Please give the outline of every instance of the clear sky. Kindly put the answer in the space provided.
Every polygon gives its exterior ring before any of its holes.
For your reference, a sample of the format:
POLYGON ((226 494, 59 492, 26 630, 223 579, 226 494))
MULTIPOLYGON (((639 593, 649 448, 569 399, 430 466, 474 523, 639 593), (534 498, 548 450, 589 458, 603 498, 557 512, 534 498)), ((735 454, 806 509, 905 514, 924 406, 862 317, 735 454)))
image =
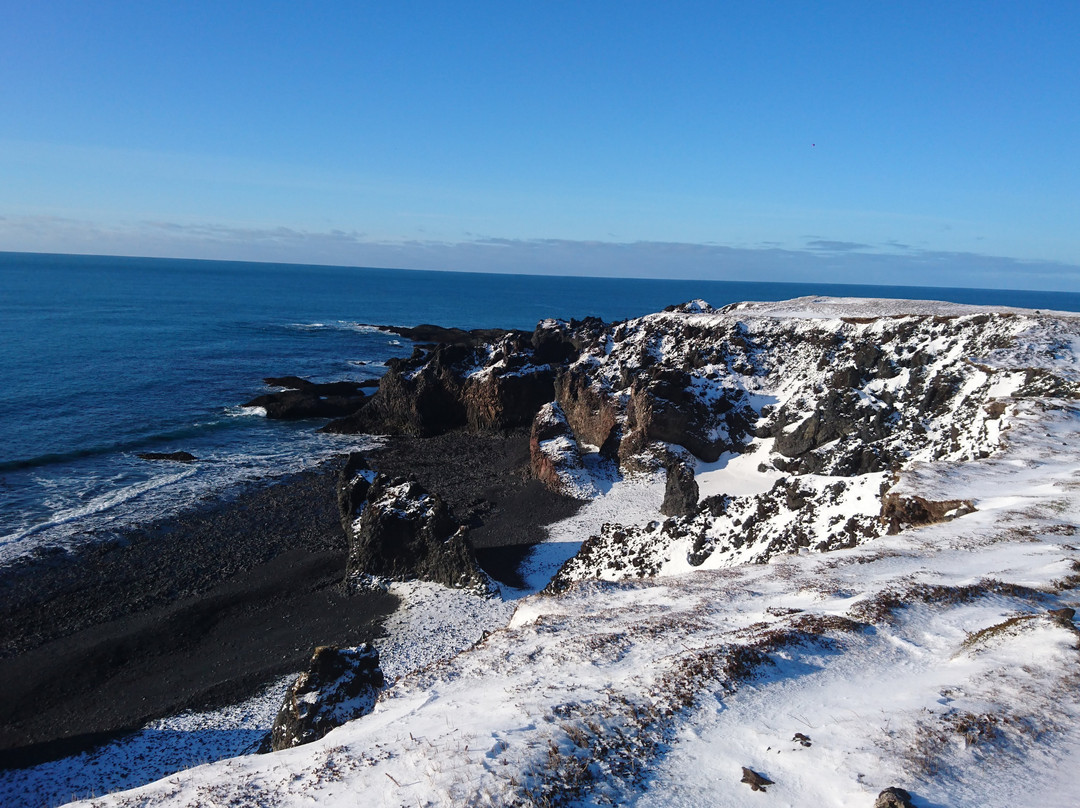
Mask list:
POLYGON ((245 2, 0 0, 0 250, 178 256, 445 269, 768 280, 805 280, 1080 290, 1080 1, 1060 2, 587 2, 245 2))

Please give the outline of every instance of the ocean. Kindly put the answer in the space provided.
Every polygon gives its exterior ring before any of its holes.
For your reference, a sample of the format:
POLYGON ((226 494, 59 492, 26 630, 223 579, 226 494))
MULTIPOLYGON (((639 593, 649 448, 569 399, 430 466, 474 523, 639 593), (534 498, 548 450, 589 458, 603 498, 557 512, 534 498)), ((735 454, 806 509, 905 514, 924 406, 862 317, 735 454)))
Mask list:
POLYGON ((265 391, 264 376, 300 375, 316 381, 377 379, 389 358, 411 354, 409 343, 370 326, 431 323, 464 328, 497 327, 532 329, 540 319, 598 316, 608 321, 638 316, 698 297, 718 306, 745 300, 779 300, 808 295, 909 298, 1080 311, 1080 294, 920 287, 559 277, 138 258, 0 253, 0 564, 39 548, 66 547, 158 518, 234 490, 238 484, 269 479, 308 468, 337 453, 371 446, 367 437, 318 434, 319 422, 269 421, 240 405, 265 391), (190 451, 200 460, 191 464, 143 461, 138 452, 190 451))

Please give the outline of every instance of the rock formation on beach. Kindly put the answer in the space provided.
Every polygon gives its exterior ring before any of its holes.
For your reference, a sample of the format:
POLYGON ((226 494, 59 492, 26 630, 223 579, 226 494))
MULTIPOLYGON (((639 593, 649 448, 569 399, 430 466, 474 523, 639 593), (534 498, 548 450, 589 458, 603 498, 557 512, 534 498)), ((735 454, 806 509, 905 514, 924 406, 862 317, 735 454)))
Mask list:
POLYGON ((317 740, 334 728, 370 712, 384 683, 377 651, 368 644, 357 648, 320 647, 315 650, 307 671, 301 674, 289 689, 269 735, 261 751, 278 751, 317 740))
POLYGON ((259 395, 242 406, 262 408, 269 419, 293 420, 311 418, 335 418, 355 412, 363 403, 365 396, 360 382, 343 381, 318 384, 294 376, 265 378, 266 385, 286 388, 281 391, 259 395))
POLYGON ((442 498, 427 491, 413 479, 393 478, 356 468, 351 479, 346 476, 351 462, 343 475, 339 497, 349 543, 346 578, 353 581, 365 578, 400 580, 418 579, 436 582, 454 588, 467 588, 487 592, 490 586, 489 579, 480 568, 468 536, 468 526, 459 524, 442 498))

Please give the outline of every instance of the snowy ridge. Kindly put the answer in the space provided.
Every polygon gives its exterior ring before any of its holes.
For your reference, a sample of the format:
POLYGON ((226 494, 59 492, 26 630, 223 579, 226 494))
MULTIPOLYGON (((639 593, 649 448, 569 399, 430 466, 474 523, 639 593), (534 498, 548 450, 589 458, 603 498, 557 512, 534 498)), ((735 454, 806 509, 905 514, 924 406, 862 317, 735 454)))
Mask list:
MULTIPOLYGON (((998 447, 1016 401, 1048 393, 1077 395, 1075 354, 1071 350, 1080 321, 940 304, 916 304, 919 315, 892 313, 884 317, 866 316, 877 302, 801 300, 778 304, 739 304, 717 313, 698 302, 617 326, 610 341, 584 352, 575 365, 589 376, 591 385, 623 412, 619 428, 632 435, 642 393, 666 383, 676 367, 683 382, 674 395, 662 388, 647 405, 657 409, 673 400, 697 422, 698 436, 682 445, 696 454, 727 447, 717 463, 696 462, 701 499, 695 513, 634 528, 615 523, 606 525, 557 576, 555 590, 587 577, 609 580, 765 561, 777 554, 848 547, 896 529, 903 516, 883 520, 882 497, 896 481, 896 472, 917 463, 964 462, 991 455, 998 447), (706 483, 709 476, 726 477, 727 489, 706 483), (741 480, 721 470, 728 464, 740 466, 741 480)), ((671 457, 678 447, 661 445, 661 453, 671 457)), ((930 491, 929 500, 952 499, 930 491)))
MULTIPOLYGON (((370 713, 305 747, 207 764, 130 792, 81 802, 93 806, 467 805, 542 806, 867 805, 888 785, 906 788, 917 806, 1075 805, 1074 766, 1080 746, 1080 636, 1069 610, 1080 607, 1080 407, 1076 404, 1078 319, 920 303, 874 309, 875 302, 807 299, 780 304, 745 304, 718 312, 700 303, 592 332, 571 366, 585 386, 612 402, 621 479, 592 454, 582 463, 598 494, 579 515, 551 528, 550 553, 538 547, 532 582, 542 585, 544 562, 588 542, 559 575, 558 596, 505 592, 503 600, 472 598, 457 635, 439 625, 455 607, 448 600, 395 614, 382 660, 391 681, 370 713), (663 519, 655 467, 633 477, 634 456, 685 454, 696 449, 712 453, 691 463, 701 500, 695 512, 663 519), (964 503, 923 524, 901 507, 893 525, 882 519, 883 493, 902 503, 964 503), (664 442, 663 401, 688 410, 694 447, 664 442), (457 636, 434 653, 410 655, 410 634, 423 646, 421 627, 429 638, 457 636), (772 781, 762 796, 740 780, 744 766, 772 781)), ((567 414, 582 444, 589 407, 567 414)))

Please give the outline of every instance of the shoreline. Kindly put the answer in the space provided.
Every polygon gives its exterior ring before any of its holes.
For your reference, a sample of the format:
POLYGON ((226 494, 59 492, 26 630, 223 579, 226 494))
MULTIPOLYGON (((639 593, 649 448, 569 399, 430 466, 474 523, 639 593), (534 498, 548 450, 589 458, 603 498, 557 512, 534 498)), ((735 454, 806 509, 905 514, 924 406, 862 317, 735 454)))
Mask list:
MULTIPOLYGON (((118 531, 106 540, 69 553, 28 558, 0 569, 0 691, 0 769, 22 768, 88 750, 142 727, 146 722, 190 709, 211 709, 242 701, 276 678, 304 670, 317 645, 355 645, 381 637, 383 622, 400 604, 389 592, 349 592, 343 584, 348 544, 337 509, 337 480, 345 458, 339 455, 308 471, 224 491, 218 498, 176 516, 118 531)), ((551 492, 527 474, 529 437, 523 432, 487 436, 457 432, 429 438, 395 437, 367 455, 372 466, 391 476, 414 475, 423 486, 444 498, 471 533, 482 567, 501 582, 517 585, 517 566, 532 545, 546 537, 545 525, 574 514, 583 503, 551 492)))
POLYGON ((375 638, 398 601, 387 593, 349 593, 342 584, 347 549, 336 506, 336 480, 343 458, 336 457, 313 469, 264 484, 228 490, 218 499, 172 518, 118 532, 111 540, 59 556, 29 559, 0 571, 0 638, 0 687, 6 696, 0 704, 0 768, 19 768, 85 750, 144 725, 147 721, 186 710, 211 708, 239 701, 272 679, 304 669, 316 644, 358 644, 375 638))

